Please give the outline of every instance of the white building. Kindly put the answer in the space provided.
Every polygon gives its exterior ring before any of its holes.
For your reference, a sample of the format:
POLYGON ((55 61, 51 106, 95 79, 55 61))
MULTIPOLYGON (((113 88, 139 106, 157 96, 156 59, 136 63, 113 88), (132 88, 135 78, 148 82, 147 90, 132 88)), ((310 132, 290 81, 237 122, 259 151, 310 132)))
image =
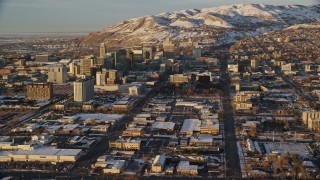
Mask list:
POLYGON ((143 83, 134 82, 130 84, 124 84, 119 86, 119 92, 123 94, 126 94, 132 96, 137 96, 142 94, 145 89, 145 84, 143 83))
POLYGON ((74 101, 79 102, 86 102, 93 99, 94 97, 94 79, 82 79, 84 80, 79 80, 75 82, 74 83, 74 101))
POLYGON ((96 75, 96 85, 99 86, 104 86, 106 83, 106 77, 107 77, 105 73, 97 72, 96 75))
POLYGON ((163 56, 169 59, 172 58, 174 58, 175 54, 175 45, 170 38, 167 38, 163 43, 163 56))
POLYGON ((32 150, 22 150, 14 151, 8 155, 11 157, 12 161, 20 161, 39 162, 37 161, 44 162, 75 162, 82 154, 82 150, 80 149, 58 149, 54 147, 42 147, 32 150))
POLYGON ((155 130, 162 130, 173 131, 174 129, 175 123, 171 122, 157 122, 159 121, 155 122, 156 123, 152 124, 152 129, 155 130))
POLYGON ((48 77, 48 82, 60 84, 62 84, 66 83, 67 77, 67 68, 63 66, 56 66, 58 67, 53 67, 49 68, 48 77))
POLYGON ((181 128, 180 133, 182 135, 192 135, 194 131, 200 132, 200 128, 201 122, 199 119, 186 119, 183 124, 181 128))
POLYGON ((100 46, 100 58, 104 58, 106 53, 106 47, 105 43, 101 43, 100 46))

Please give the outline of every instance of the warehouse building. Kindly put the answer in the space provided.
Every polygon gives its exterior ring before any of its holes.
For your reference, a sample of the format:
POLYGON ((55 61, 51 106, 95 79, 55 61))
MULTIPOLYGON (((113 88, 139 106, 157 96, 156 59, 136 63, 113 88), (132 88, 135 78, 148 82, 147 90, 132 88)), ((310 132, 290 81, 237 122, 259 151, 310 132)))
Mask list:
POLYGON ((58 149, 54 147, 41 147, 30 151, 24 150, 13 151, 7 155, 13 160, 11 161, 17 161, 42 162, 75 162, 80 158, 82 154, 82 150, 80 149, 58 149))

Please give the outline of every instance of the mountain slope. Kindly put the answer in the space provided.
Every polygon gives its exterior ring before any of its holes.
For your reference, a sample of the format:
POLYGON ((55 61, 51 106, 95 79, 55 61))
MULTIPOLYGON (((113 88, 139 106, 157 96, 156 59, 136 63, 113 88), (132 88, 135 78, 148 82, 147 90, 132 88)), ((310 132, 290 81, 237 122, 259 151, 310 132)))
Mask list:
POLYGON ((214 8, 198 9, 191 9, 169 13, 168 12, 153 16, 146 16, 132 19, 113 25, 107 27, 100 32, 90 34, 82 39, 82 43, 87 44, 93 43, 97 44, 103 42, 107 43, 110 46, 127 46, 150 42, 151 43, 158 43, 169 37, 175 40, 184 41, 190 38, 201 40, 206 40, 218 44, 230 43, 248 36, 263 34, 270 31, 282 29, 296 24, 314 21, 320 18, 320 6, 305 6, 299 5, 277 6, 261 4, 238 4, 240 5, 223 6, 214 8))

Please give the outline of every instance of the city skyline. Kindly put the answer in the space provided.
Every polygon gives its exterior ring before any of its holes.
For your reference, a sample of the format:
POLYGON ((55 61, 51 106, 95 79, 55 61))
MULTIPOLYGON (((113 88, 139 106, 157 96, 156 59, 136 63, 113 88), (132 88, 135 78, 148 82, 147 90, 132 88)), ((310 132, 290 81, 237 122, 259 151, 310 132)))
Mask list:
POLYGON ((105 179, 109 178, 128 179, 290 179, 320 179, 320 0, 290 0, 286 1, 266 0, 164 0, 160 1, 144 0, 50 0, 0 0, 0 179, 105 179))
POLYGON ((134 1, 124 0, 120 2, 115 0, 111 0, 107 2, 99 0, 90 1, 90 5, 87 1, 81 0, 71 0, 66 2, 59 0, 53 2, 46 0, 33 0, 26 2, 18 0, 0 0, 0 33, 23 33, 52 32, 87 32, 98 31, 107 26, 123 20, 142 16, 193 8, 199 9, 209 7, 213 7, 225 5, 247 3, 261 3, 279 5, 295 4, 310 5, 318 3, 320 1, 310 0, 290 0, 285 2, 272 0, 273 1, 261 0, 263 1, 251 0, 244 0, 234 1, 230 0, 224 1, 219 0, 219 1, 202 0, 198 1, 191 0, 181 1, 173 1, 166 0, 159 2, 154 1, 150 3, 146 0, 138 0, 134 1))

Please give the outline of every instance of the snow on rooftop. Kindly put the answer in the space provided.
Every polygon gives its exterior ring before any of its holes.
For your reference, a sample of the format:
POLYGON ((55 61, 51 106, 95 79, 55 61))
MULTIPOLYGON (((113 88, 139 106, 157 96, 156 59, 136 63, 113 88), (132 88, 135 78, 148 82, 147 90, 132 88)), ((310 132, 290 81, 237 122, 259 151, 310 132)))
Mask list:
POLYGON ((78 114, 74 117, 79 118, 81 118, 78 120, 86 120, 91 119, 105 121, 109 121, 118 120, 122 118, 123 116, 124 115, 114 114, 104 114, 98 113, 100 114, 96 113, 98 114, 78 114))
POLYGON ((83 150, 79 149, 58 149, 54 147, 41 147, 28 151, 23 150, 13 151, 12 154, 19 155, 48 155, 65 156, 75 156, 79 154, 83 150))
POLYGON ((161 166, 164 165, 166 158, 166 156, 162 155, 157 155, 154 160, 152 164, 155 165, 156 164, 160 164, 161 166))
POLYGON ((204 128, 219 128, 219 121, 217 120, 202 120, 201 122, 201 126, 199 127, 204 128))
POLYGON ((152 125, 152 129, 160 129, 173 130, 175 125, 175 123, 171 122, 156 122, 152 125))
POLYGON ((213 136, 198 136, 198 138, 191 137, 190 142, 207 142, 212 143, 213 141, 213 136))
POLYGON ((67 124, 63 126, 63 129, 66 130, 72 130, 76 129, 79 125, 80 124, 67 124))
POLYGON ((196 165, 190 165, 189 161, 180 161, 178 165, 177 169, 182 170, 197 170, 198 168, 198 166, 196 165))
POLYGON ((302 157, 306 157, 309 153, 309 151, 308 144, 298 143, 300 144, 294 143, 282 143, 274 142, 270 142, 268 143, 264 143, 265 148, 266 146, 267 153, 271 153, 276 152, 282 154, 288 153, 292 154, 296 154, 302 157))
POLYGON ((145 118, 151 117, 151 114, 143 113, 145 114, 137 114, 136 117, 140 118, 147 117, 145 118))
POLYGON ((201 125, 201 121, 198 119, 187 119, 185 120, 184 121, 184 122, 181 128, 180 132, 184 132, 199 131, 199 126, 201 125))

